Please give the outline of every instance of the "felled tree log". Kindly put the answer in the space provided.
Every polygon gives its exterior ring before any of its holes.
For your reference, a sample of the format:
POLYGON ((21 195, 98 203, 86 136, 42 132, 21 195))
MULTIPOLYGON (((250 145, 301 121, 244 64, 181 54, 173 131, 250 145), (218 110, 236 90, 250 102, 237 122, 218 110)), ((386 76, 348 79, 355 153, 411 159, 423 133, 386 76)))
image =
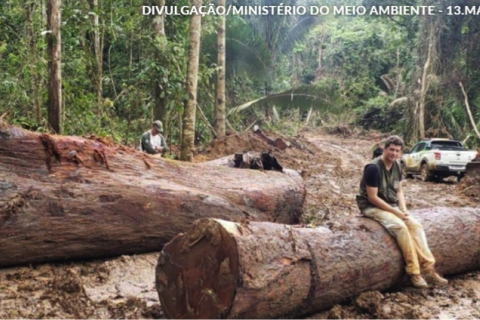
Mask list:
MULTIPOLYGON (((403 258, 394 238, 378 223, 368 218, 355 218, 341 230, 334 231, 321 227, 313 229, 269 223, 255 222, 243 224, 211 219, 200 219, 188 233, 176 237, 164 247, 159 259, 156 272, 156 285, 163 309, 169 318, 262 318, 295 317, 323 310, 368 290, 383 290, 403 281, 405 277, 405 266, 403 258)), ((480 208, 470 209, 437 208, 412 212, 423 221, 431 249, 437 260, 437 271, 447 275, 480 268, 480 208)))
POLYGON ((115 146, 104 141, 72 137, 33 133, 0 123, 0 266, 76 258, 88 258, 137 253, 161 250, 162 246, 180 232, 188 230, 195 219, 214 217, 232 221, 270 221, 290 224, 298 221, 305 195, 305 188, 301 178, 283 173, 236 169, 208 164, 191 164, 152 157, 135 150, 121 146, 115 146))

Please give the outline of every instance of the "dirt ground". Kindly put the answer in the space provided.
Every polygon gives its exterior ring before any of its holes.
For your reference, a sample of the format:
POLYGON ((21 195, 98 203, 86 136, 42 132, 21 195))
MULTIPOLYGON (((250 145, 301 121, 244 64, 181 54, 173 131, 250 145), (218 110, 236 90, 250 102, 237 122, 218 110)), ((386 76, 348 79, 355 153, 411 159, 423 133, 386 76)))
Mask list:
MULTIPOLYGON (((163 315, 154 284, 154 275, 157 253, 122 257, 84 262, 55 263, 5 269, 0 269, 0 318, 128 318, 161 318, 163 315)), ((374 132, 366 133, 343 129, 323 132, 317 130, 303 131, 293 138, 286 138, 292 145, 284 151, 279 151, 250 134, 234 135, 213 142, 196 155, 196 162, 211 160, 238 152, 253 151, 269 151, 276 156, 284 167, 295 169, 303 176, 307 187, 307 196, 302 223, 317 226, 335 227, 358 213, 355 201, 363 166, 370 160, 372 145, 382 136, 374 132)), ((342 305, 338 305, 327 311, 311 316, 312 319, 369 318, 439 318, 480 318, 480 271, 448 278, 452 282, 448 287, 423 290, 406 287, 389 292, 367 292, 342 305)), ((404 182, 407 204, 410 209, 440 206, 458 207, 479 205, 478 195, 472 192, 475 188, 465 182, 460 185, 453 179, 438 183, 424 183, 417 179, 410 179, 404 182)), ((266 132, 267 136, 276 138, 280 136, 266 132)))

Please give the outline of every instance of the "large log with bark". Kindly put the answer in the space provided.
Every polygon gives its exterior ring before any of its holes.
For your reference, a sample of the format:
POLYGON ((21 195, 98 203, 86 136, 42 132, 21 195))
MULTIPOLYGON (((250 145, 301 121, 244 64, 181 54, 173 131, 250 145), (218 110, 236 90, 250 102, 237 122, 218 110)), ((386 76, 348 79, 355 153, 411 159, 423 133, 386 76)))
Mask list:
POLYGON ((214 217, 232 221, 270 221, 290 224, 298 222, 305 195, 305 189, 302 179, 298 176, 273 171, 243 170, 209 164, 193 164, 152 157, 133 149, 114 145, 100 139, 90 139, 34 133, 0 123, 0 267, 27 263, 69 259, 89 258, 155 251, 160 251, 163 245, 179 233, 189 229, 195 220, 207 217, 214 217))
MULTIPOLYGON (((384 290, 406 280, 404 260, 394 238, 379 224, 371 219, 359 217, 353 219, 339 230, 331 230, 327 228, 310 228, 258 222, 240 224, 213 219, 198 220, 188 233, 176 237, 165 246, 159 258, 156 273, 156 285, 163 309, 169 318, 262 318, 295 317, 323 310, 368 290, 384 290)), ((447 275, 480 268, 480 208, 438 208, 412 211, 423 222, 431 249, 437 260, 436 268, 439 272, 447 275)))

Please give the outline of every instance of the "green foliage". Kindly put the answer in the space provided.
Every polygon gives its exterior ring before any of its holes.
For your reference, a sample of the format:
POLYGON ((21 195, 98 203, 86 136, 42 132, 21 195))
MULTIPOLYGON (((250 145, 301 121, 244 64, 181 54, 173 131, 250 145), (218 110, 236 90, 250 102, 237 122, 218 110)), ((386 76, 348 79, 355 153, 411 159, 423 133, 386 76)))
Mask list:
POLYGON ((359 122, 365 129, 374 129, 386 132, 400 132, 403 125, 402 117, 404 111, 402 106, 389 106, 390 99, 386 96, 381 96, 379 95, 366 101, 362 109, 359 109, 358 112, 360 117, 359 122))
MULTIPOLYGON (((328 35, 323 46, 323 67, 327 75, 342 79, 342 92, 348 103, 352 108, 360 106, 373 97, 377 95, 382 85, 380 77, 389 72, 396 62, 397 49, 401 44, 404 35, 399 32, 392 32, 389 26, 382 23, 370 21, 353 17, 342 22, 332 21, 326 26, 328 35)), ((316 32, 326 32, 317 28, 316 32)))
MULTIPOLYGON (((427 33, 434 26, 436 37, 434 64, 427 98, 426 125, 429 131, 463 140, 472 130, 458 82, 462 81, 466 88, 475 121, 480 124, 480 20, 469 16, 403 16, 387 17, 333 16, 325 17, 268 15, 264 16, 229 16, 226 21, 227 107, 230 111, 229 120, 236 128, 245 127, 258 118, 266 118, 274 106, 279 112, 280 118, 302 120, 298 115, 313 107, 324 120, 336 113, 356 114, 363 127, 412 134, 412 111, 418 98, 419 80, 426 59, 427 33), (409 103, 390 105, 392 101, 403 96, 409 103), (318 58, 321 51, 321 69, 318 58)), ((62 64, 65 134, 86 135, 109 135, 119 142, 136 144, 141 133, 149 128, 158 94, 167 109, 166 124, 170 143, 179 143, 178 117, 183 111, 188 48, 189 16, 166 16, 165 37, 156 36, 152 26, 153 16, 140 16, 139 9, 142 5, 156 5, 154 0, 100 0, 94 13, 87 0, 62 1, 62 64), (94 31, 101 35, 103 46, 102 102, 98 102, 95 78, 98 72, 92 42, 94 31), (91 17, 98 14, 100 25, 95 29, 91 17)), ((2 0, 0 6, 0 114, 13 123, 32 130, 46 131, 48 60, 46 49, 46 0, 2 0), (35 101, 41 106, 41 118, 38 124, 35 118, 35 101)), ((217 35, 218 17, 206 16, 203 21, 198 93, 198 104, 211 124, 213 120, 217 64, 217 35)), ((395 4, 377 0, 288 0, 282 5, 363 5, 367 6, 395 4)), ((197 143, 204 142, 214 137, 204 119, 197 115, 197 143)), ((232 0, 234 5, 279 5, 278 0, 232 0)), ((271 128, 294 134, 296 125, 287 126, 281 122, 270 122, 271 128)), ((188 0, 167 0, 167 5, 190 5, 188 0)), ((420 0, 401 0, 399 5, 421 5, 420 0)), ((461 5, 476 5, 476 0, 463 0, 461 5)), ((447 0, 445 4, 458 4, 453 0, 447 0)))

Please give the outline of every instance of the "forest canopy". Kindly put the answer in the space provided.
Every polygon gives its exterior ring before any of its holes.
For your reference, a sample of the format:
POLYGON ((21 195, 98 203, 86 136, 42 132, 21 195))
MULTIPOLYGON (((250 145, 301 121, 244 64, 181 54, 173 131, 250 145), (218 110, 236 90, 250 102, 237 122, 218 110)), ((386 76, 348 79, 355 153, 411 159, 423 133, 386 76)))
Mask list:
POLYGON ((255 121, 269 128, 297 128, 304 124, 307 113, 313 127, 337 123, 401 134, 410 144, 421 138, 442 137, 466 141, 471 148, 480 145, 478 130, 480 123, 480 22, 475 11, 477 0, 403 0, 390 3, 378 0, 289 0, 282 2, 283 6, 362 6, 370 12, 392 5, 405 8, 433 6, 444 13, 391 15, 387 11, 382 14, 276 15, 142 15, 141 6, 278 6, 277 0, 230 1, 112 0, 65 1, 57 0, 2 0, 0 6, 0 116, 9 122, 34 131, 81 135, 109 136, 116 142, 136 147, 142 132, 149 128, 153 120, 160 119, 164 124, 166 138, 171 144, 182 145, 182 153, 188 154, 197 145, 225 135, 227 131, 243 131, 255 121))

